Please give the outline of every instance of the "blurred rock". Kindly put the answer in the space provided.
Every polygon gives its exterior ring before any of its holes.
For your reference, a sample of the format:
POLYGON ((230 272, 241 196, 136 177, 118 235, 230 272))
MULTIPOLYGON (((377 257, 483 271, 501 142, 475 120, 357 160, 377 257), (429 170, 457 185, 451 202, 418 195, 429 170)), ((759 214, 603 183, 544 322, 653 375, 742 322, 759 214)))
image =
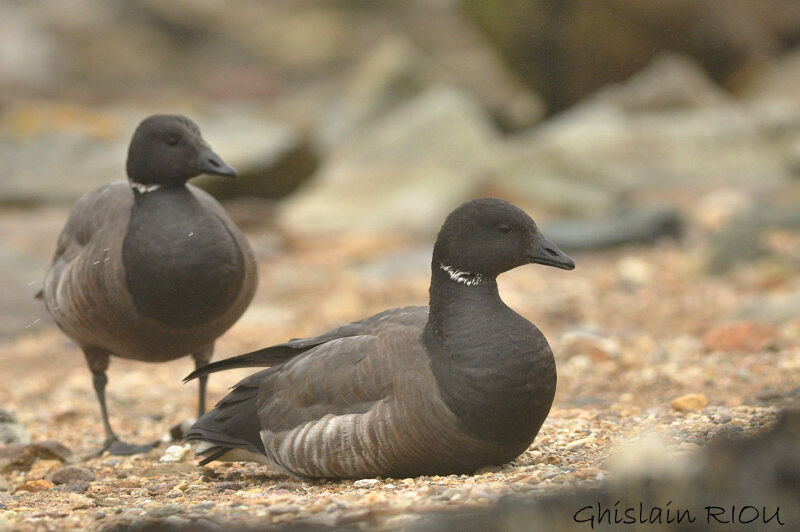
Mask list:
POLYGON ((32 480, 19 485, 16 487, 15 492, 26 491, 32 493, 50 490, 55 486, 52 482, 45 480, 32 480))
POLYGON ((50 440, 46 440, 28 444, 10 444, 0 447, 0 471, 4 472, 17 471, 28 471, 37 460, 57 460, 63 463, 70 459, 72 453, 68 448, 57 442, 50 440))
POLYGON ((3 2, 0 6, 0 72, 2 72, 3 84, 29 88, 49 84, 63 72, 63 67, 58 60, 58 45, 54 36, 48 29, 46 23, 47 14, 42 10, 37 8, 36 3, 3 2))
POLYGON ((331 147, 344 136, 351 134, 357 129, 380 116, 390 112, 397 106, 419 95, 429 83, 430 73, 430 66, 420 52, 408 40, 395 36, 384 39, 365 55, 356 68, 341 100, 336 106, 328 111, 319 129, 319 135, 323 146, 331 147))
POLYGON ((168 442, 169 441, 181 441, 186 433, 196 420, 185 420, 181 422, 172 426, 169 431, 169 434, 162 438, 162 441, 168 442))
POLYGON ((637 287, 648 284, 652 280, 653 274, 653 269, 649 263, 639 258, 629 255, 621 258, 617 264, 617 270, 620 281, 625 287, 637 287))
POLYGON ((463 0, 462 4, 500 49, 522 78, 543 96, 551 113, 561 111, 605 84, 626 79, 660 53, 672 51, 692 57, 716 79, 732 88, 739 86, 754 66, 762 64, 800 37, 800 6, 790 0, 781 0, 767 3, 698 1, 690 0, 653 0, 633 2, 594 2, 590 0, 577 0, 570 2, 547 2, 539 0, 524 0, 511 4, 496 0, 463 0))
POLYGON ((188 443, 183 445, 172 445, 167 448, 159 460, 162 463, 173 463, 182 462, 192 453, 192 447, 188 443))
POLYGON ((682 412, 696 410, 700 410, 706 407, 708 403, 708 399, 704 394, 698 393, 692 393, 675 398, 670 403, 670 407, 674 410, 682 412))
MULTIPOLYGON (((616 454, 609 464, 614 473, 598 487, 577 489, 545 497, 510 496, 491 508, 460 513, 446 512, 428 514, 408 528, 415 531, 480 530, 521 532, 531 530, 531 523, 536 523, 536 529, 562 531, 583 531, 592 528, 605 529, 614 521, 614 511, 624 520, 626 508, 630 508, 636 524, 653 527, 659 522, 649 522, 651 509, 658 508, 662 526, 667 523, 667 507, 671 510, 670 530, 749 530, 751 526, 731 522, 732 505, 739 511, 746 505, 757 506, 760 525, 781 528, 774 516, 778 510, 780 522, 789 529, 800 523, 796 501, 800 496, 800 412, 791 410, 783 413, 776 424, 762 433, 748 438, 735 437, 718 439, 699 451, 674 456, 656 440, 639 441, 616 454), (717 512, 715 505, 724 512, 717 521, 712 517, 707 519, 707 505, 717 512), (691 521, 684 516, 678 523, 675 515, 686 510, 694 517, 691 521), (638 521, 641 503, 644 521, 638 521)), ((754 513, 750 512, 743 515, 749 519, 754 513)))
MULTIPOLYGON (((547 187, 539 182, 571 183, 579 185, 581 190, 594 190, 596 198, 593 213, 608 212, 623 197, 635 197, 645 191, 690 190, 701 193, 715 188, 737 186, 750 191, 774 190, 793 179, 789 163, 792 143, 800 137, 800 107, 777 106, 762 102, 679 110, 668 112, 629 113, 615 104, 597 102, 580 105, 509 141, 508 155, 493 173, 499 183, 511 181, 523 186, 538 187, 546 200, 547 187)), ((592 205, 584 200, 579 208, 584 211, 592 205)))
POLYGON ((778 331, 770 325, 753 321, 743 321, 719 326, 712 329, 705 335, 703 341, 705 349, 712 351, 728 351, 752 353, 756 353, 775 345, 779 338, 778 331))
POLYGON ((569 359, 575 356, 587 356, 594 362, 613 360, 619 357, 620 353, 620 346, 614 339, 582 329, 565 331, 559 339, 559 348, 554 351, 559 358, 569 359))
POLYGON ((447 88, 434 88, 403 104, 337 145, 311 181, 279 207, 278 223, 288 230, 300 232, 381 231, 401 228, 429 234, 452 208, 473 195, 488 161, 495 156, 494 148, 498 141, 497 135, 487 115, 476 101, 459 91, 447 88))
POLYGON ((755 204, 749 209, 741 211, 730 217, 728 223, 720 230, 712 236, 706 261, 705 268, 709 273, 716 274, 725 273, 738 264, 754 262, 762 259, 771 257, 773 254, 763 241, 762 236, 766 230, 777 228, 793 228, 800 227, 800 213, 796 208, 761 204, 755 204))
POLYGON ((6 445, 9 444, 26 444, 30 442, 30 438, 27 431, 17 420, 13 412, 9 410, 0 410, 0 444, 6 445))
POLYGON ((214 176, 201 176, 191 182, 206 190, 219 199, 238 197, 255 197, 273 199, 281 198, 291 193, 313 174, 319 164, 319 158, 310 142, 298 129, 285 124, 273 122, 258 114, 254 114, 252 109, 223 109, 209 117, 195 119, 200 125, 204 136, 214 148, 225 160, 234 166, 239 174, 236 179, 224 179, 214 176))
MULTIPOLYGON (((0 283, 4 288, 4 297, 0 299, 0 338, 7 338, 27 331, 33 328, 43 320, 50 322, 43 302, 33 297, 40 288, 47 267, 47 263, 34 257, 23 254, 0 243, 0 283)), ((4 441, 2 434, 4 428, 0 420, 0 442, 4 441)), ((58 234, 52 236, 52 240, 55 244, 58 234)))
POLYGON ((113 107, 98 109, 72 105, 56 105, 39 102, 21 102, 4 109, 0 117, 0 156, 5 161, 4 178, 0 183, 0 196, 6 204, 71 203, 93 188, 112 181, 126 178, 125 165, 130 138, 139 122, 149 115, 159 112, 187 115, 199 125, 204 137, 220 156, 239 171, 240 177, 232 180, 206 176, 192 181, 221 198, 243 195, 278 198, 290 193, 313 172, 318 163, 317 155, 304 135, 294 127, 272 121, 259 110, 243 104, 205 107, 202 111, 184 105, 171 108, 145 108, 113 107))
POLYGON ((712 191, 702 196, 692 212, 693 221, 703 229, 718 231, 724 228, 735 216, 752 208, 753 202, 752 198, 743 191, 725 188, 712 191))
POLYGON ((617 215, 606 219, 555 219, 542 224, 542 231, 557 245, 565 251, 580 251, 613 247, 631 243, 653 243, 661 238, 680 238, 683 233, 683 223, 679 214, 672 209, 643 209, 617 215))
POLYGON ((83 480, 72 480, 64 486, 64 491, 72 493, 81 493, 87 490, 91 486, 90 482, 83 480))
POLYGON ((64 484, 68 484, 77 481, 83 481, 90 482, 95 480, 96 478, 95 474, 90 470, 82 467, 70 466, 57 470, 51 477, 52 482, 57 485, 64 484))
POLYGON ((380 480, 376 479, 362 479, 354 481, 353 486, 357 488, 374 488, 380 485, 380 480))
POLYGON ((742 306, 737 313, 737 317, 743 319, 764 322, 773 325, 777 325, 800 318, 800 290, 796 290, 791 292, 772 294, 761 296, 757 296, 742 306))
POLYGON ((589 103, 607 103, 630 112, 667 112, 679 109, 699 108, 732 103, 731 97, 714 82, 697 63, 686 57, 674 54, 666 54, 657 57, 642 70, 623 82, 602 88, 588 98, 589 103))

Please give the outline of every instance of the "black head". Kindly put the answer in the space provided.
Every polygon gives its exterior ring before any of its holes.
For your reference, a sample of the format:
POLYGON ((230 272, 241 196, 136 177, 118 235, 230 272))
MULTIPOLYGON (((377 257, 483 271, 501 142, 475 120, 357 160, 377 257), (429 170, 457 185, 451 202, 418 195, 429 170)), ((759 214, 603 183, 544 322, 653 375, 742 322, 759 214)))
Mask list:
POLYGON ((447 218, 438 235, 433 254, 433 268, 443 268, 453 277, 459 274, 484 276, 492 278, 506 271, 525 264, 538 263, 569 270, 574 269, 575 265, 573 261, 543 236, 534 222, 525 212, 507 201, 493 198, 482 198, 465 203, 453 211, 447 218))
POLYGON ((134 133, 129 149, 126 167, 128 177, 131 182, 147 185, 164 185, 183 184, 189 179, 201 174, 209 174, 232 177, 237 175, 235 170, 214 153, 202 137, 197 125, 187 117, 176 115, 153 115, 141 122, 134 133))

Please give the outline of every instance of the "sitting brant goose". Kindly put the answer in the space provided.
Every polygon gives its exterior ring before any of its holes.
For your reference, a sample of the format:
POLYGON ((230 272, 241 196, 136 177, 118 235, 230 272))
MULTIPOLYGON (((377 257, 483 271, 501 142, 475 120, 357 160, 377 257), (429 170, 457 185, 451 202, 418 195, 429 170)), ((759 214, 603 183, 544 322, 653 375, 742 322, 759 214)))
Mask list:
POLYGON ((504 464, 528 449, 550 410, 557 382, 554 357, 542 332, 503 303, 499 295, 496 276, 523 264, 536 263, 572 270, 575 263, 542 235, 532 219, 516 206, 498 199, 479 199, 464 204, 450 214, 439 233, 433 252, 430 305, 389 310, 314 338, 299 339, 208 365, 189 374, 187 380, 230 368, 271 366, 242 380, 216 407, 199 419, 187 433, 187 439, 202 441, 196 452, 207 457, 200 464, 216 460, 250 460, 265 463, 281 472, 302 477, 405 477, 436 474, 470 473, 483 466, 504 464))
MULTIPOLYGON (((93 376, 93 383, 100 404, 106 439, 102 451, 123 455, 147 451, 150 447, 127 444, 119 440, 109 424, 105 395, 109 355, 149 362, 163 362, 191 354, 198 368, 210 362, 215 340, 239 318, 252 300, 257 282, 257 265, 246 239, 214 197, 185 182, 202 173, 235 177, 237 172, 210 149, 195 123, 183 116, 155 115, 142 121, 133 135, 126 164, 128 182, 118 181, 89 192, 76 203, 59 238, 53 262, 45 277, 43 296, 48 310, 60 328, 81 346, 93 376)), ((199 412, 204 413, 206 377, 200 379, 199 412)))

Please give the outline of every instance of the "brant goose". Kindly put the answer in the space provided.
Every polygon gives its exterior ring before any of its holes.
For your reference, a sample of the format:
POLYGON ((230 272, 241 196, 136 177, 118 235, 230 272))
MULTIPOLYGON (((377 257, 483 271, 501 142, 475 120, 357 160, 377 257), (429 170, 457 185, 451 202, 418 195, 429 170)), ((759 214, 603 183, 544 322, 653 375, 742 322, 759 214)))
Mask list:
POLYGON ((479 199, 463 204, 449 215, 439 233, 433 252, 430 305, 392 309, 338 328, 319 337, 294 340, 212 364, 194 371, 186 380, 229 368, 271 366, 242 380, 214 408, 199 419, 187 433, 186 439, 202 441, 196 452, 206 456, 201 465, 214 460, 252 460, 268 464, 279 472, 302 477, 405 477, 437 474, 470 473, 483 466, 509 462, 529 447, 550 410, 557 382, 554 357, 542 332, 502 302, 495 277, 524 263, 538 263, 573 270, 574 262, 543 236, 531 218, 516 206, 500 199, 479 199))
MULTIPOLYGON (((251 302, 257 282, 257 265, 246 239, 214 197, 186 183, 188 179, 204 173, 235 178, 237 172, 210 149, 195 123, 183 116, 155 115, 143 120, 132 137, 126 166, 128 181, 117 181, 89 192, 76 203, 59 238, 55 255, 44 282, 43 295, 47 309, 63 332, 77 342, 86 356, 101 409, 106 439, 102 451, 123 455, 147 451, 151 446, 136 446, 120 441, 109 424, 105 394, 110 355, 148 362, 163 362, 191 354, 198 368, 210 362, 215 340, 237 320, 251 302)), ((206 376, 199 383, 199 414, 204 412, 206 376)))

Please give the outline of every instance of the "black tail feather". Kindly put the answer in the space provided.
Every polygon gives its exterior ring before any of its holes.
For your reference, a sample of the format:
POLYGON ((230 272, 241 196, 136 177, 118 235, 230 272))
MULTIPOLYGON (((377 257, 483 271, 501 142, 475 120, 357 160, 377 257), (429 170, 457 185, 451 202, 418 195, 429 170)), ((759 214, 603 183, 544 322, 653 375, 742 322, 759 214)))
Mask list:
POLYGON ((219 448, 213 448, 208 450, 217 449, 210 454, 205 456, 199 463, 200 466, 204 466, 214 461, 223 455, 231 449, 220 446, 219 448))
POLYGON ((284 363, 290 359, 311 347, 299 348, 284 344, 274 346, 270 347, 211 363, 199 368, 192 372, 183 379, 184 383, 199 377, 213 373, 232 369, 254 367, 268 367, 284 363))

